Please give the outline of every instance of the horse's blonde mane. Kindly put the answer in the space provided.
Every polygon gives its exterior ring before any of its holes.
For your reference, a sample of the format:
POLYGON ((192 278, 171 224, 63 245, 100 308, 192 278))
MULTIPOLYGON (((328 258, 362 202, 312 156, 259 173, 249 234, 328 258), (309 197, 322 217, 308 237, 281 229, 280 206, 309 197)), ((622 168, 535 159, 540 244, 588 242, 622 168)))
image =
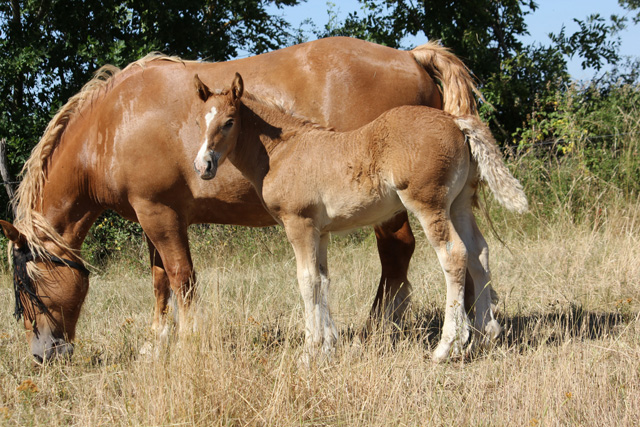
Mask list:
MULTIPOLYGON (((93 78, 76 94, 70 98, 64 106, 60 109, 49 123, 42 137, 33 149, 29 158, 25 163, 21 172, 22 180, 16 192, 13 202, 16 206, 15 225, 25 237, 34 255, 41 256, 45 252, 44 241, 51 241, 63 249, 81 258, 79 253, 70 248, 59 233, 52 227, 41 212, 44 186, 47 178, 47 171, 52 153, 58 146, 64 132, 72 118, 90 102, 102 91, 106 91, 116 75, 122 72, 118 67, 111 65, 105 65, 96 71, 93 78)), ((137 65, 143 67, 152 61, 165 60, 176 62, 182 62, 180 58, 161 55, 154 52, 129 65, 125 70, 137 65)))
POLYGON ((181 63, 192 62, 190 61, 186 61, 181 58, 177 56, 171 56, 165 55, 160 52, 150 52, 150 53, 136 61, 128 65, 123 71, 125 71, 135 66, 138 66, 142 68, 146 68, 144 67, 151 62, 162 60, 163 61, 168 61, 172 62, 181 63))
POLYGON ((44 252, 43 241, 50 240, 65 249, 71 251, 68 245, 38 210, 41 209, 44 185, 47 178, 47 170, 50 157, 58 145, 62 135, 68 124, 74 115, 78 111, 101 90, 106 87, 109 81, 120 71, 116 66, 106 65, 99 69, 91 80, 60 109, 49 123, 41 139, 33 149, 29 158, 24 165, 21 173, 22 179, 15 196, 14 202, 16 206, 15 226, 22 232, 35 255, 40 255, 44 252))

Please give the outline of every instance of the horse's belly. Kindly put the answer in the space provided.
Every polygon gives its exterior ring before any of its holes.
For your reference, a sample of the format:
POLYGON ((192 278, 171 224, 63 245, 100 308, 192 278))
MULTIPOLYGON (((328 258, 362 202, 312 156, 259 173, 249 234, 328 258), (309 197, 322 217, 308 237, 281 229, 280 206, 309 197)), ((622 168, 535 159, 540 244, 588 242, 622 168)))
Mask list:
POLYGON ((340 197, 328 198, 325 202, 326 217, 323 225, 322 230, 328 232, 339 232, 348 231, 370 225, 378 224, 387 220, 400 212, 405 210, 401 201, 395 192, 390 192, 386 194, 368 195, 358 195, 344 194, 340 197))

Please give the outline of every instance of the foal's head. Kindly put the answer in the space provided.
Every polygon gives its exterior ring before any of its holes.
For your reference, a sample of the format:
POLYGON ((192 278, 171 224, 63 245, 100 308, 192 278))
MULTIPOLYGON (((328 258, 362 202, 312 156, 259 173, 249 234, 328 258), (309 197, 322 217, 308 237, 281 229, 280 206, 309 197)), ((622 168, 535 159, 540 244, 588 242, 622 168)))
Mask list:
POLYGON ((243 91, 243 82, 241 76, 237 72, 230 88, 216 95, 195 75, 194 80, 198 95, 203 102, 200 117, 204 119, 204 124, 201 123, 202 135, 202 144, 194 162, 194 167, 202 179, 211 179, 215 177, 219 165, 223 162, 234 147, 237 141, 240 125, 240 101, 243 91))

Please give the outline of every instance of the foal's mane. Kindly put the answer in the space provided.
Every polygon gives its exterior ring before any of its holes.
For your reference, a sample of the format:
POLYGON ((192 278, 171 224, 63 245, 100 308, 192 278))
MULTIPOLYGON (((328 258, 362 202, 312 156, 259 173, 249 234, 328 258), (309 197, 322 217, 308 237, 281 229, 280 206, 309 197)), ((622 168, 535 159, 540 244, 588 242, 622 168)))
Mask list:
MULTIPOLYGON (((250 101, 248 107, 253 106, 257 104, 265 107, 268 109, 273 109, 277 112, 285 116, 297 126, 306 130, 313 129, 329 131, 334 131, 334 128, 325 126, 313 121, 306 117, 299 114, 290 106, 285 106, 284 102, 280 99, 258 96, 252 93, 245 92, 242 97, 242 101, 250 101)), ((294 130, 284 135, 281 139, 285 139, 289 136, 295 134, 299 130, 294 130)))
MULTIPOLYGON (((104 94, 110 89, 115 76, 135 66, 143 67, 152 61, 161 60, 180 62, 180 58, 165 56, 156 53, 152 53, 134 62, 121 71, 118 67, 111 65, 105 65, 95 72, 94 76, 78 93, 74 95, 60 109, 49 123, 42 137, 33 149, 29 158, 25 163, 21 172, 22 180, 17 190, 13 201, 16 207, 15 224, 25 237, 28 244, 35 256, 41 256, 45 253, 44 242, 50 240, 63 249, 75 254, 80 259, 80 254, 73 250, 50 224, 41 212, 44 187, 47 177, 51 156, 59 145, 63 134, 71 120, 86 107, 94 102, 102 90, 104 94)), ((29 269, 30 276, 35 273, 29 269)))

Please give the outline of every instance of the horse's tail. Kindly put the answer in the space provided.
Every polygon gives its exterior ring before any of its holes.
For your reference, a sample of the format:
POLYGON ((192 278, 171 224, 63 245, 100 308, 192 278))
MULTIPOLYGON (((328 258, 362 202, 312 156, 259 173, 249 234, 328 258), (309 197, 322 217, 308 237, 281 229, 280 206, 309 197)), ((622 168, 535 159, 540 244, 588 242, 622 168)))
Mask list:
POLYGON ((489 128, 476 116, 455 117, 454 121, 464 134, 469 144, 472 156, 477 163, 481 179, 487 184, 497 200, 508 209, 521 213, 528 210, 528 202, 520 183, 509 171, 504 162, 498 146, 489 128))
POLYGON ((485 100, 476 86, 475 82, 469 70, 459 58, 437 42, 430 41, 409 51, 416 60, 429 74, 440 82, 443 101, 443 110, 455 116, 468 115, 477 115, 477 106, 474 94, 481 100, 485 100))

